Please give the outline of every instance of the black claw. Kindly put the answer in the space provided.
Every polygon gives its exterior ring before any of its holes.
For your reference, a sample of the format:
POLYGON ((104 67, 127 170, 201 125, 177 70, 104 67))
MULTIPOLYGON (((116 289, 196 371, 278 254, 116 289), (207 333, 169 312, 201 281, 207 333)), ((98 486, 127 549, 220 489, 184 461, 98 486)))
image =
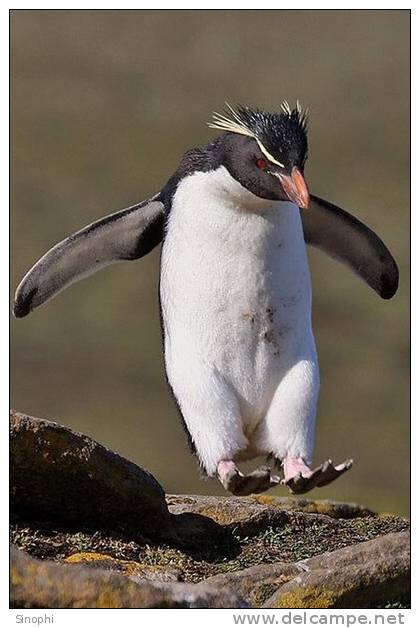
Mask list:
POLYGON ((280 480, 277 476, 271 476, 271 472, 269 468, 260 468, 247 475, 245 475, 237 471, 227 478, 223 484, 226 490, 237 496, 245 496, 254 493, 261 493, 279 484, 280 480))
POLYGON ((317 485, 317 486, 321 487, 326 485, 330 483, 339 477, 344 473, 350 469, 353 463, 353 460, 349 459, 337 467, 334 467, 330 461, 328 461, 328 465, 323 475, 317 485))
POLYGON ((339 477, 349 469, 350 469, 353 463, 353 459, 349 459, 337 467, 333 465, 331 460, 327 460, 320 466, 313 471, 310 477, 303 477, 301 473, 300 473, 287 481, 282 481, 283 484, 287 485, 291 493, 296 494, 300 494, 308 492, 316 487, 321 487, 330 483, 339 477))

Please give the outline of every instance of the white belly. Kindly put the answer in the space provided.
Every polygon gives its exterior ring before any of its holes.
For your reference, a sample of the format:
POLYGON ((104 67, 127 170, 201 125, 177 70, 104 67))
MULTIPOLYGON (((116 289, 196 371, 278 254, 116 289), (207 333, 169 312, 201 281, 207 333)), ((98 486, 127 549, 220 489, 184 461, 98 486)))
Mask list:
POLYGON ((181 382, 200 389, 203 371, 220 379, 234 389, 240 405, 244 426, 254 426, 265 415, 281 378, 300 360, 305 359, 313 349, 311 325, 311 285, 299 211, 294 204, 263 201, 247 191, 230 177, 224 167, 213 173, 197 173, 183 180, 177 191, 169 219, 161 260, 161 302, 165 339, 165 360, 169 380, 174 388, 180 388, 181 382), (237 195, 232 196, 232 185, 237 195))

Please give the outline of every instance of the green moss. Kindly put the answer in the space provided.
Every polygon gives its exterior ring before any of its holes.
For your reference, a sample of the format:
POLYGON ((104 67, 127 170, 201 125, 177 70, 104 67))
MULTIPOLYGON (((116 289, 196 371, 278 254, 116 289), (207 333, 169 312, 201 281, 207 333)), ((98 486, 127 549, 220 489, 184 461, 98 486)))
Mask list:
POLYGON ((65 559, 65 563, 85 563, 101 561, 105 561, 112 560, 111 556, 107 554, 102 554, 98 552, 77 552, 79 553, 72 554, 65 559))
MULTIPOLYGON (((270 606, 276 608, 354 608, 354 600, 352 594, 344 584, 335 586, 333 582, 332 588, 322 587, 301 587, 297 588, 292 591, 285 591, 272 599, 270 606)), ((374 600, 383 599, 382 594, 375 592, 372 604, 372 594, 366 589, 364 594, 358 593, 357 602, 358 608, 409 608, 409 598, 400 598, 388 601, 381 605, 375 606, 374 600)))
POLYGON ((262 583, 253 593, 253 598, 252 600, 253 606, 258 607, 262 606, 264 602, 272 596, 279 587, 278 583, 262 583))
POLYGON ((317 500, 293 498, 283 498, 267 494, 251 496, 257 503, 281 510, 303 512, 315 514, 323 514, 337 519, 342 518, 347 519, 374 515, 374 513, 363 506, 353 503, 349 503, 337 502, 329 500, 317 500))
POLYGON ((331 591, 327 589, 311 588, 301 588, 291 592, 287 592, 279 596, 277 600, 274 603, 273 608, 321 608, 325 609, 334 607, 334 603, 340 593, 337 591, 331 591))

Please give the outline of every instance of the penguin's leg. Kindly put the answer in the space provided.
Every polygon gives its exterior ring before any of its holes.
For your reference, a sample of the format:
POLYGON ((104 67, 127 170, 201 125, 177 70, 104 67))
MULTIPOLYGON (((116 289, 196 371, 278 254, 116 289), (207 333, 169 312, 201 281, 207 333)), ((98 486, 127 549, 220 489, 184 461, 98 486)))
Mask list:
MULTIPOLYGON (((319 372, 316 355, 314 346, 303 356, 299 356, 291 362, 287 369, 284 369, 265 417, 258 427, 255 446, 260 450, 272 455, 278 460, 283 461, 287 458, 302 459, 309 465, 311 460, 314 447, 314 443, 316 412, 319 389, 319 372)), ((310 472, 309 466, 305 468, 310 472)))
POLYGON ((185 426, 191 438, 193 449, 207 475, 211 477, 217 476, 226 490, 236 495, 246 495, 265 491, 269 488, 280 483, 280 478, 272 475, 270 469, 262 468, 245 475, 239 470, 234 461, 237 455, 247 450, 249 443, 244 433, 240 406, 234 390, 217 371, 209 369, 195 362, 194 367, 180 373, 172 367, 169 351, 167 357, 167 372, 169 381, 184 421, 185 426), (191 386, 192 380, 197 385, 191 386))
MULTIPOLYGON (((183 372, 179 368, 178 363, 172 364, 171 352, 167 350, 166 354, 168 379, 183 419, 185 427, 190 436, 193 450, 206 474, 210 477, 218 476, 218 466, 221 461, 232 461, 238 453, 247 449, 248 441, 243 430, 243 426, 239 404, 234 390, 217 371, 207 367, 195 361, 187 366, 188 358, 185 357, 183 372)), ((225 473, 223 477, 224 482, 228 482, 225 473)))
POLYGON ((316 411, 319 389, 319 372, 315 348, 313 344, 306 355, 298 358, 283 377, 277 388, 268 412, 259 430, 257 446, 273 455, 282 462, 284 477, 282 484, 287 485, 291 493, 298 494, 307 492, 318 486, 324 486, 339 477, 351 467, 352 461, 348 460, 335 468, 329 460, 313 470, 310 466, 314 445, 316 411))

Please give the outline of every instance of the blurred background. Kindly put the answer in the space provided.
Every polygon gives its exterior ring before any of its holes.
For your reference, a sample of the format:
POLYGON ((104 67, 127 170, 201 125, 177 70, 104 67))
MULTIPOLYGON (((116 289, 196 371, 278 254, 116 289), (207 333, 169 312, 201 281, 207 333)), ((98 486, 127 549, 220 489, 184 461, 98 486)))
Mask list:
MULTIPOLYGON (((354 469, 335 484, 312 493, 316 497, 358 501, 381 511, 407 514, 409 509, 409 12, 405 10, 336 11, 100 10, 19 10, 11 13, 12 61, 12 293, 24 273, 50 246, 89 222, 154 194, 168 180, 185 149, 208 142, 215 133, 205 126, 213 110, 221 110, 226 100, 276 111, 284 98, 294 102, 297 98, 310 109, 310 155, 306 172, 311 191, 352 211, 382 236, 399 262, 402 287, 392 301, 383 301, 356 277, 318 251, 310 251, 314 298, 314 325, 321 367, 321 391, 315 460, 355 458, 354 469)), ((140 261, 115 265, 76 285, 26 319, 12 321, 12 406, 21 411, 59 422, 86 433, 150 470, 169 492, 224 493, 215 480, 203 482, 187 449, 184 433, 164 378, 158 311, 159 249, 140 261)), ((272 493, 287 494, 281 487, 272 493)))

